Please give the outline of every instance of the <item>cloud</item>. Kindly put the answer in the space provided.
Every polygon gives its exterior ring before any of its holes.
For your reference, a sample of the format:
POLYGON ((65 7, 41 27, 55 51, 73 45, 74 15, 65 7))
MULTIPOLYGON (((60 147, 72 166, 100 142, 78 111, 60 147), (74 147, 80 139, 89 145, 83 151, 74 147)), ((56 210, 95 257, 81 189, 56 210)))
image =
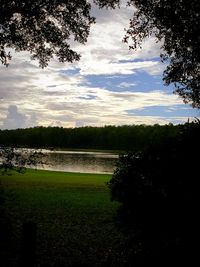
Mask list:
POLYGON ((136 83, 135 83, 122 82, 116 87, 123 88, 128 88, 134 86, 136 86, 136 83))
MULTIPOLYGON (((88 73, 101 74, 104 66, 107 71, 110 68, 106 66, 108 65, 116 70, 109 71, 111 74, 116 73, 120 73, 122 70, 120 66, 117 67, 116 63, 118 63, 122 60, 131 61, 138 59, 146 61, 159 57, 161 51, 160 49, 161 43, 156 43, 153 37, 146 39, 143 44, 143 48, 135 51, 130 51, 128 45, 122 42, 125 33, 124 29, 129 27, 130 17, 131 19, 136 9, 132 6, 128 7, 124 1, 123 1, 120 9, 116 8, 115 10, 109 9, 100 9, 92 2, 92 15, 96 17, 96 23, 91 26, 90 34, 86 44, 84 45, 77 42, 70 41, 72 49, 80 53, 82 57, 80 61, 73 64, 67 63, 62 64, 57 61, 52 59, 49 65, 48 69, 55 71, 60 69, 73 70, 79 67, 81 74, 88 74, 88 73), (98 68, 99 63, 103 67, 98 68), (92 67, 88 68, 90 64, 92 67), (97 69, 94 69, 96 65, 97 69)), ((23 52, 19 53, 15 53, 12 51, 13 58, 18 65, 22 63, 21 59, 23 58, 24 65, 30 64, 30 57, 29 53, 23 52)), ((31 64, 36 68, 38 65, 37 61, 32 61, 31 64)), ((121 73, 134 73, 130 68, 121 73)), ((23 68, 22 65, 19 69, 23 68)), ((123 65, 121 66, 125 67, 127 66, 123 65)))
POLYGON ((132 120, 127 113, 126 110, 137 109, 141 109, 145 107, 158 106, 180 105, 182 103, 178 97, 174 95, 165 94, 165 93, 161 91, 143 92, 129 92, 131 91, 117 92, 109 91, 105 89, 94 87, 96 88, 91 88, 80 86, 74 90, 68 91, 67 101, 54 101, 54 97, 50 98, 45 108, 49 111, 49 116, 53 116, 54 120, 68 121, 84 121, 86 125, 93 123, 102 124, 109 124, 115 121, 118 125, 122 122, 130 123, 132 120), (96 97, 91 97, 92 94, 96 97), (80 99, 80 95, 82 96, 80 99))
POLYGON ((154 79, 157 75, 162 73, 165 65, 160 63, 158 59, 160 52, 160 44, 156 44, 154 38, 145 39, 142 50, 133 51, 129 51, 128 45, 123 43, 122 40, 125 33, 123 28, 128 28, 129 20, 135 10, 124 7, 114 10, 100 10, 93 5, 93 14, 97 16, 97 23, 92 26, 90 35, 87 43, 83 45, 76 43, 72 43, 72 48, 80 52, 82 56, 80 62, 70 63, 60 63, 56 60, 52 60, 46 69, 39 69, 37 62, 30 61, 28 53, 13 53, 13 60, 8 68, 0 66, 0 120, 3 128, 13 128, 35 126, 35 125, 73 127, 79 127, 84 125, 99 126, 107 124, 133 124, 144 123, 148 124, 168 122, 169 117, 159 116, 143 116, 139 113, 142 109, 154 106, 178 106, 183 103, 177 96, 162 92, 162 85, 160 85, 160 90, 154 90, 152 83, 159 81, 154 79), (126 110, 138 110, 137 116, 128 114, 126 110), (149 75, 154 76, 151 80, 151 89, 149 89, 149 75), (130 88, 137 85, 135 92, 130 88), (113 91, 105 89, 108 88, 113 91))
POLYGON ((128 7, 124 4, 120 9, 110 10, 103 9, 99 10, 99 8, 94 5, 92 10, 93 14, 96 18, 96 24, 92 25, 89 37, 87 42, 84 46, 77 43, 73 43, 73 47, 81 54, 81 60, 74 65, 75 68, 79 68, 82 75, 119 74, 134 74, 136 69, 140 69, 141 71, 145 71, 153 75, 162 72, 161 64, 156 63, 155 59, 153 64, 148 61, 154 58, 158 58, 161 52, 160 48, 161 44, 155 42, 153 37, 145 40, 143 44, 143 48, 135 51, 130 51, 128 45, 122 42, 125 33, 124 29, 129 27, 129 20, 132 16, 135 10, 133 7, 128 7), (132 62, 139 59, 143 62, 140 63, 132 62))
POLYGON ((51 125, 48 126, 53 127, 62 127, 62 123, 59 121, 55 121, 49 124, 51 125))
POLYGON ((146 72, 151 75, 157 75, 163 72, 164 65, 160 63, 162 62, 156 61, 144 61, 136 62, 132 61, 124 62, 110 62, 106 59, 98 61, 97 61, 93 58, 92 60, 88 60, 83 62, 80 62, 81 67, 80 68, 80 74, 85 75, 100 75, 107 74, 105 75, 122 74, 135 74, 137 69, 137 71, 146 72))
POLYGON ((6 129, 11 129, 24 127, 25 122, 26 118, 26 116, 18 112, 18 111, 17 107, 13 105, 14 106, 9 106, 8 111, 7 117, 1 121, 3 121, 3 128, 6 129))
MULTIPOLYGON (((1 69, 0 76, 2 83, 0 83, 0 98, 1 104, 0 108, 2 128, 11 128, 26 127, 38 125, 48 126, 51 125, 61 125, 64 127, 72 127, 85 125, 89 125, 122 124, 126 124, 139 123, 140 119, 144 123, 164 122, 164 116, 161 120, 159 116, 150 117, 144 116, 129 116, 125 110, 140 109, 153 106, 171 106, 175 105, 179 106, 182 102, 177 96, 165 93, 161 90, 153 90, 149 92, 130 91, 130 86, 136 86, 134 80, 130 82, 123 80, 123 75, 116 75, 113 73, 122 72, 143 72, 143 71, 156 73, 160 66, 158 62, 153 60, 132 62, 126 61, 113 62, 109 67, 109 63, 105 59, 105 65, 92 66, 87 63, 88 67, 84 73, 90 73, 89 68, 92 74, 96 73, 94 77, 99 77, 98 73, 105 72, 104 67, 106 66, 112 70, 107 70, 109 78, 116 79, 115 84, 120 88, 125 88, 122 93, 119 88, 117 91, 109 91, 104 87, 98 87, 97 83, 93 82, 88 82, 86 76, 78 72, 72 73, 67 69, 60 71, 49 68, 43 70, 36 67, 30 62, 16 64, 13 62, 12 68, 1 69), (16 109, 20 106, 20 110, 16 109)), ((84 68, 80 71, 84 72, 84 68)), ((139 77, 137 74, 137 82, 139 77)), ((140 84, 142 90, 142 82, 140 84)), ((105 81, 104 86, 107 86, 105 81)))
POLYGON ((2 123, 2 129, 10 129, 23 128, 30 127, 37 124, 37 120, 35 114, 32 114, 28 116, 23 114, 19 112, 17 106, 13 105, 12 105, 8 107, 8 110, 6 118, 1 119, 2 123))

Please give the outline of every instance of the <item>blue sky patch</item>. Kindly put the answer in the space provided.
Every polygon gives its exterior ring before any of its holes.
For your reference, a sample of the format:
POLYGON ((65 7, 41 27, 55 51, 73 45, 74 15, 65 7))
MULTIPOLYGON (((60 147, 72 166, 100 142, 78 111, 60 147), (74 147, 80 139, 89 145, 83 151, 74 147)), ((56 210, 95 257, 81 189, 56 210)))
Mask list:
POLYGON ((96 98, 97 97, 93 95, 89 95, 86 97, 78 97, 78 99, 88 100, 92 100, 96 98))
POLYGON ((136 73, 135 74, 123 75, 124 74, 116 75, 88 75, 84 76, 88 82, 80 84, 83 86, 94 87, 98 87, 106 89, 110 91, 119 92, 129 91, 134 92, 147 92, 161 90, 165 92, 167 94, 172 94, 174 90, 174 86, 172 85, 168 86, 164 86, 164 82, 162 79, 162 75, 160 75, 152 76, 145 72, 136 71, 136 73))
POLYGON ((142 109, 125 110, 129 116, 152 116, 171 117, 198 117, 200 112, 199 112, 188 105, 181 105, 177 106, 156 106, 146 107, 142 109))

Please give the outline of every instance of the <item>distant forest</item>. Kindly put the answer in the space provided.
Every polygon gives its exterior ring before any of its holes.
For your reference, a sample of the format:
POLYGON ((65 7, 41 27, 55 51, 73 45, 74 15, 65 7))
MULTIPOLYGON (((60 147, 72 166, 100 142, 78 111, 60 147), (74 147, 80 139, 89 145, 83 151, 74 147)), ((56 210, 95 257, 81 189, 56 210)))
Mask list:
POLYGON ((123 150, 127 151, 131 150, 138 151, 143 150, 151 145, 160 144, 171 138, 176 138, 184 125, 176 125, 170 124, 161 126, 156 124, 151 126, 149 125, 115 126, 93 127, 70 128, 54 127, 37 127, 24 129, 8 130, 0 130, 0 146, 26 147, 33 148, 68 148, 91 149, 114 150, 123 150))

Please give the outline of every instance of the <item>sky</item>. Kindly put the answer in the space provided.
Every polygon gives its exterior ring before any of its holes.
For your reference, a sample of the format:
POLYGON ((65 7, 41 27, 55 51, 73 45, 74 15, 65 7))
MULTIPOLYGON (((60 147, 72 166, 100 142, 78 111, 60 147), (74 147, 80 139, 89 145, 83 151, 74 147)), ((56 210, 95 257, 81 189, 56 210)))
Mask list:
POLYGON ((161 77, 166 65, 160 61, 161 43, 156 43, 153 37, 146 39, 143 44, 142 48, 135 51, 129 51, 128 45, 122 42, 125 32, 129 25, 129 20, 134 11, 133 7, 122 6, 119 10, 100 10, 94 5, 91 12, 96 18, 96 24, 92 25, 89 38, 85 45, 72 42, 72 48, 81 54, 81 60, 74 63, 60 63, 56 60, 52 60, 47 68, 43 69, 39 68, 37 61, 31 61, 28 53, 23 52, 19 53, 12 52, 13 58, 8 68, 0 65, 0 129, 12 129, 39 126, 79 127, 90 126, 148 124, 155 124, 182 123, 200 116, 199 111, 183 103, 181 98, 173 93, 173 85, 165 87, 161 77))

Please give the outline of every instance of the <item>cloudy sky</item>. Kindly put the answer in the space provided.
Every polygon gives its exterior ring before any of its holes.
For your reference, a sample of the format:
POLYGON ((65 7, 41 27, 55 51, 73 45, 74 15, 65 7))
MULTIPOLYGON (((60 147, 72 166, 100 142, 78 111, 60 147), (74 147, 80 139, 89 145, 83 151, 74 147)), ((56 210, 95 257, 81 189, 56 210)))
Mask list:
POLYGON ((179 97, 173 94, 173 86, 165 87, 162 80, 162 73, 166 66, 160 62, 160 44, 156 44, 152 37, 143 43, 143 48, 135 52, 129 51, 128 45, 121 42, 125 33, 124 28, 128 27, 129 19, 133 13, 133 9, 125 7, 115 11, 103 10, 93 7, 92 13, 96 18, 96 24, 92 26, 90 36, 86 45, 73 44, 73 48, 82 54, 81 61, 74 63, 60 63, 53 60, 46 69, 40 69, 37 62, 29 60, 29 54, 23 53, 13 54, 13 59, 9 67, 0 66, 0 129, 9 129, 39 126, 57 126, 70 127, 137 124, 152 124, 183 123, 200 115, 198 111, 183 103, 179 97))

